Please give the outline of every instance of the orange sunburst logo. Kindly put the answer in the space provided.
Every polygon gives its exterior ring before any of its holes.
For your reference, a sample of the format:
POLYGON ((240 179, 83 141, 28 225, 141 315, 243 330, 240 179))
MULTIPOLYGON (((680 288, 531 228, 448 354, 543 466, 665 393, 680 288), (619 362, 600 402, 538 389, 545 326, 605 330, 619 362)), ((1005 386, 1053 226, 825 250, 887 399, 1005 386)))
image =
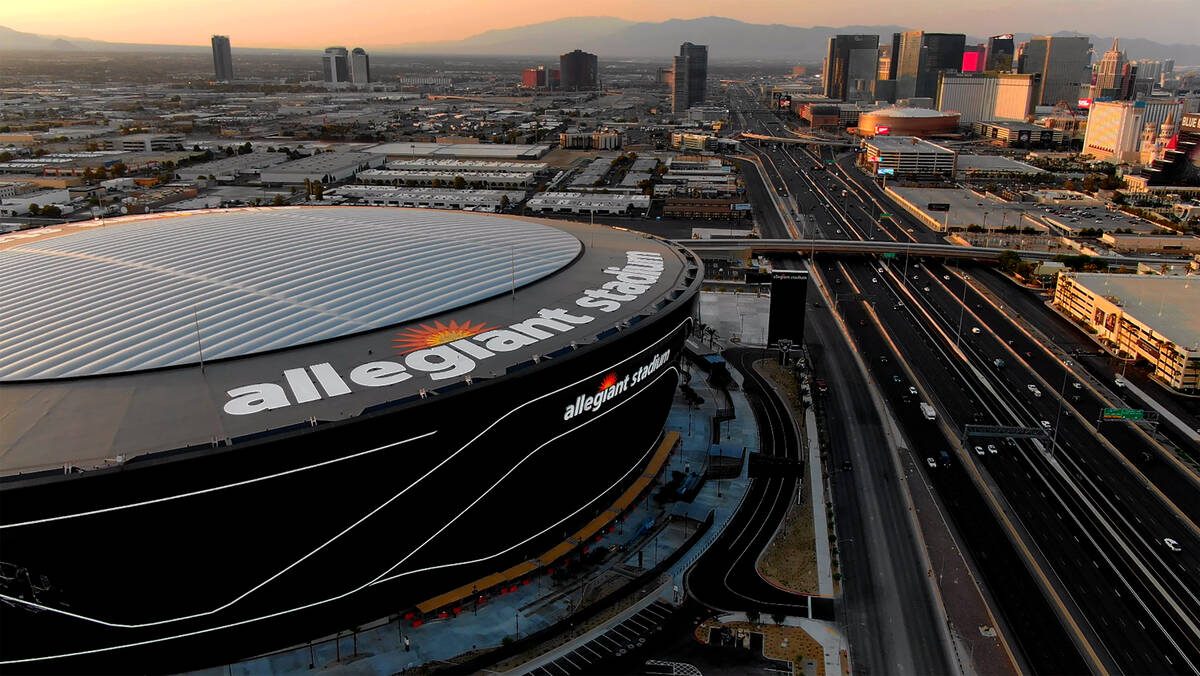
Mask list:
POLYGON ((393 346, 402 353, 442 345, 457 340, 470 337, 486 331, 490 328, 483 322, 472 324, 469 320, 461 324, 451 319, 448 325, 436 320, 432 325, 426 324, 421 324, 416 327, 407 328, 397 333, 397 338, 393 339, 393 346))
POLYGON ((615 372, 611 372, 605 376, 600 385, 598 389, 599 391, 603 391, 613 386, 617 383, 617 377, 615 372))

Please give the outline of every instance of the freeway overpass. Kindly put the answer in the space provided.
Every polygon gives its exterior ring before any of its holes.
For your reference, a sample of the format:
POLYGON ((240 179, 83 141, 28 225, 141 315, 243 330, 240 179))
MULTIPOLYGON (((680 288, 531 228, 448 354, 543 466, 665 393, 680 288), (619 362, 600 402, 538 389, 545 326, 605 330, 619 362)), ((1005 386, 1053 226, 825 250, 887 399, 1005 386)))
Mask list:
POLYGON ((858 142, 839 139, 830 139, 813 136, 801 135, 789 137, 782 137, 745 132, 741 132, 733 138, 740 140, 773 142, 802 145, 821 145, 837 147, 852 147, 857 146, 858 142))
MULTIPOLYGON (((776 239, 725 238, 721 239, 681 239, 676 242, 699 253, 717 253, 728 254, 730 258, 777 253, 809 253, 874 254, 891 253, 982 261, 996 261, 1005 248, 965 246, 941 243, 830 239, 776 239)), ((1136 266, 1139 262, 1158 264, 1174 261, 1158 257, 1124 257, 1110 256, 1105 258, 1111 266, 1122 265, 1136 266)), ((1065 252, 1017 251, 1023 259, 1033 261, 1048 261, 1065 252)))

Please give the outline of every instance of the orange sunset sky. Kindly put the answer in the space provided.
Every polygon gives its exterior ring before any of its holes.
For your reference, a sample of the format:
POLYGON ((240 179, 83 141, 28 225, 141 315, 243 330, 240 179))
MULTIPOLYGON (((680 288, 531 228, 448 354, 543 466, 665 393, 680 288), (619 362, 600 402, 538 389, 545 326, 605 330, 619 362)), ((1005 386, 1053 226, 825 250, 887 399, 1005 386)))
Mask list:
POLYGON ((1194 16, 1195 0, 1141 0, 1138 11, 1131 13, 1127 0, 1089 0, 1085 12, 1073 3, 1049 3, 1042 0, 957 0, 860 0, 850 3, 821 0, 742 0, 738 2, 702 0, 609 0, 603 3, 573 3, 561 0, 53 0, 0 0, 0 24, 19 31, 121 42, 205 45, 213 33, 228 34, 236 47, 318 48, 336 43, 370 47, 465 38, 485 30, 530 24, 566 16, 607 15, 641 22, 718 15, 755 23, 780 23, 797 26, 826 26, 895 24, 931 30, 987 35, 997 32, 1072 30, 1195 43, 1197 38, 1181 22, 1163 21, 1166 16, 1194 16))

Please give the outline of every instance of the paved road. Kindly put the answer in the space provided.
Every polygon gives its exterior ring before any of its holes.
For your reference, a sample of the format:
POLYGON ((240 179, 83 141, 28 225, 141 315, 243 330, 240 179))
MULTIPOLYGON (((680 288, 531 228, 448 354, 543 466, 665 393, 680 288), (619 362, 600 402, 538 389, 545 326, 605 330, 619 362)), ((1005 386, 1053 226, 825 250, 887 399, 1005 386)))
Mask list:
MULTIPOLYGON (((752 479, 741 506, 721 535, 708 551, 687 573, 686 584, 689 594, 707 607, 727 611, 755 610, 765 615, 777 613, 832 620, 834 613, 832 600, 785 591, 767 582, 757 573, 756 560, 769 542, 790 505, 797 499, 798 479, 793 476, 752 479)), ((725 352, 726 360, 744 375, 744 388, 758 426, 761 453, 792 459, 800 459, 799 441, 787 408, 765 381, 752 367, 753 362, 768 355, 767 351, 735 347, 725 352)))
POLYGON ((943 649, 941 620, 930 598, 926 567, 916 540, 905 499, 897 481, 887 439, 865 382, 828 310, 811 311, 805 338, 817 372, 831 387, 818 403, 824 414, 829 442, 829 467, 834 470, 830 481, 839 537, 837 544, 843 575, 839 619, 850 640, 856 673, 925 674, 954 672, 943 649), (851 469, 842 469, 848 459, 851 469))

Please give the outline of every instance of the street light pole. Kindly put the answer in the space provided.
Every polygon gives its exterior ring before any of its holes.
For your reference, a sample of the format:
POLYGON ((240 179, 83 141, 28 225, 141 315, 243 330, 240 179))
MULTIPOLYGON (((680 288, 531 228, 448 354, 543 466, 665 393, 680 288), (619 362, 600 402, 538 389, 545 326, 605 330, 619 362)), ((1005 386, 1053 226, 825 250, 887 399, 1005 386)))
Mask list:
POLYGON ((1051 454, 1052 456, 1056 453, 1057 436, 1063 408, 1063 399, 1065 396, 1065 389, 1070 373, 1070 368, 1073 362, 1067 361, 1064 364, 1064 378, 1060 389, 1058 401, 1058 408, 1051 443, 1051 454))
POLYGON ((965 294, 967 286, 968 275, 963 275, 963 282, 962 291, 960 297, 960 317, 956 337, 956 347, 959 346, 961 339, 961 334, 965 312, 965 294))

